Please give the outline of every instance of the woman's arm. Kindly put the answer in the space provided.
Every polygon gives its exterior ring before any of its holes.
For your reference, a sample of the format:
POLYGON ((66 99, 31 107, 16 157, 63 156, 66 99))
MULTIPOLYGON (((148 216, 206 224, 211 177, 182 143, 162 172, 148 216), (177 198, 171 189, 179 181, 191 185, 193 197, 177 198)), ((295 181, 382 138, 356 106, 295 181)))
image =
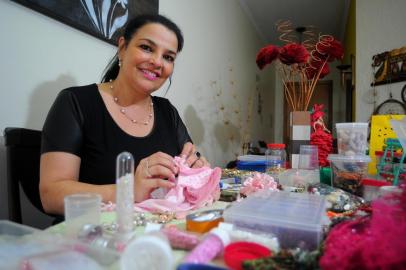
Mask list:
POLYGON ((47 213, 58 214, 64 214, 64 197, 69 194, 85 192, 96 193, 101 194, 103 202, 115 201, 115 185, 96 185, 79 182, 80 158, 76 155, 64 152, 48 152, 41 155, 40 168, 40 193, 41 199, 44 209, 47 213))
MULTIPOLYGON (((44 209, 47 213, 60 214, 64 214, 64 197, 71 194, 84 192, 97 193, 102 195, 102 202, 115 201, 115 193, 116 191, 115 184, 105 185, 96 185, 79 182, 80 158, 76 155, 64 152, 49 152, 42 154, 40 164, 40 193, 41 199, 44 209)), ((158 152, 140 161, 135 171, 134 188, 134 192, 135 202, 140 202, 148 198, 151 191, 158 187, 169 188, 174 187, 173 183, 163 179, 174 178, 177 171, 171 156, 161 152, 158 152)))

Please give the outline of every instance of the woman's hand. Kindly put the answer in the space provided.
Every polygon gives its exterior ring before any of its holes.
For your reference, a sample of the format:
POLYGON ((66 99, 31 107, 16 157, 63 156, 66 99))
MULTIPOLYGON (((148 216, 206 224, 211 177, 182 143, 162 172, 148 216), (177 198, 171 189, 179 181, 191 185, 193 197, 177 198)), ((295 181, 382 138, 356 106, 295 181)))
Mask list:
POLYGON ((185 143, 185 144, 181 153, 181 156, 185 158, 188 165, 193 168, 200 168, 205 166, 210 167, 210 165, 206 159, 206 158, 202 156, 198 151, 197 153, 195 146, 190 142, 185 143))
POLYGON ((136 202, 140 202, 149 198, 151 192, 156 188, 162 187, 165 188, 170 188, 174 187, 174 183, 164 179, 174 179, 178 169, 175 165, 173 157, 165 153, 161 152, 157 152, 148 157, 141 160, 136 169, 135 173, 134 194, 134 198, 136 202))

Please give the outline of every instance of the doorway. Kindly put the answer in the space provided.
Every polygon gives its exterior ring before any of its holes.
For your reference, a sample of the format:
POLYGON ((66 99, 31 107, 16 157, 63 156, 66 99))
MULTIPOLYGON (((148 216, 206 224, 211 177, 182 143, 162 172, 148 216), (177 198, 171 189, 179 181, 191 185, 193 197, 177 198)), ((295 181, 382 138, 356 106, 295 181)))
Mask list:
MULTIPOLYGON (((316 84, 314 92, 309 104, 308 111, 310 111, 314 104, 324 104, 324 110, 325 114, 324 119, 326 126, 332 132, 333 105, 332 100, 333 81, 329 80, 325 81, 320 81, 316 84)), ((287 102, 284 97, 284 114, 283 139, 284 143, 288 146, 291 139, 289 129, 289 122, 290 116, 289 114, 292 110, 291 106, 287 102)), ((299 90, 299 87, 295 88, 299 90)))

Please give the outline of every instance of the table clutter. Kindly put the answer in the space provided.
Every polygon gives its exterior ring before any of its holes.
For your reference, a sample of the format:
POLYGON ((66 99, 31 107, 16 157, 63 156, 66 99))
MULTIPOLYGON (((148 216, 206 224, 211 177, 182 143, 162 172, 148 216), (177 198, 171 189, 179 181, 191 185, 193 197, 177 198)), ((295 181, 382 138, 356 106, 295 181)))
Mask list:
MULTIPOLYGON (((314 164, 315 151, 304 151, 303 168, 294 169, 286 168, 282 158, 272 158, 272 166, 279 163, 278 170, 267 170, 269 164, 265 156, 239 156, 240 166, 234 169, 207 168, 201 169, 188 168, 177 158, 177 164, 182 167, 177 178, 170 180, 179 184, 175 190, 160 190, 145 204, 134 204, 131 192, 133 183, 133 164, 128 153, 121 154, 117 159, 118 173, 117 203, 100 203, 100 196, 96 194, 71 195, 65 199, 67 213, 72 213, 75 200, 89 202, 89 206, 67 216, 66 222, 41 231, 6 221, 0 221, 0 255, 1 269, 92 269, 136 269, 175 269, 179 270, 200 269, 320 269, 371 269, 402 269, 406 263, 406 186, 400 178, 399 185, 381 178, 372 178, 365 172, 371 157, 357 152, 350 146, 343 146, 350 141, 343 140, 340 145, 347 151, 329 155, 330 167, 318 168, 314 164)), ((343 132, 349 137, 364 138, 356 132, 346 128, 343 132)))

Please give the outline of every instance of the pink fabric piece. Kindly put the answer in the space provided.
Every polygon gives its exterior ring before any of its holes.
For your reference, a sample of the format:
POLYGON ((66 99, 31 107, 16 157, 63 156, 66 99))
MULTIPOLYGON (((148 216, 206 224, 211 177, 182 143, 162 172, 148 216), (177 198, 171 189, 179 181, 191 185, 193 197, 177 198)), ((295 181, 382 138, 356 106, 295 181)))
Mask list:
POLYGON ((267 190, 271 190, 278 191, 277 183, 274 180, 274 178, 266 174, 259 173, 255 173, 253 176, 248 178, 244 181, 243 186, 240 191, 240 193, 247 196, 248 195, 257 192, 257 191, 266 189, 267 190))
POLYGON ((221 169, 217 167, 213 169, 209 167, 196 168, 190 168, 184 159, 179 157, 175 157, 174 160, 179 169, 179 171, 177 179, 170 179, 170 181, 174 181, 177 185, 173 188, 169 189, 163 199, 149 199, 135 205, 136 210, 141 210, 152 212, 176 212, 178 217, 185 216, 187 211, 199 208, 210 204, 219 199, 220 193, 219 183, 221 176, 221 169))

